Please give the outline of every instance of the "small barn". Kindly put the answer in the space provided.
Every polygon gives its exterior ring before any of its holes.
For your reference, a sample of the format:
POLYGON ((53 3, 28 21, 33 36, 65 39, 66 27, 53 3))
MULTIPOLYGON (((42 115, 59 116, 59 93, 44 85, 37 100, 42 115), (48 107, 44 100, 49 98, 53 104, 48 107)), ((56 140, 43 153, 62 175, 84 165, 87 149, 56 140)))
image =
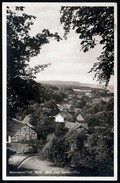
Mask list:
POLYGON ((8 143, 19 142, 23 141, 27 141, 35 139, 37 139, 37 134, 34 129, 33 126, 28 123, 30 119, 30 116, 26 116, 23 121, 20 121, 16 119, 12 119, 8 122, 9 124, 8 123, 7 139, 8 143))

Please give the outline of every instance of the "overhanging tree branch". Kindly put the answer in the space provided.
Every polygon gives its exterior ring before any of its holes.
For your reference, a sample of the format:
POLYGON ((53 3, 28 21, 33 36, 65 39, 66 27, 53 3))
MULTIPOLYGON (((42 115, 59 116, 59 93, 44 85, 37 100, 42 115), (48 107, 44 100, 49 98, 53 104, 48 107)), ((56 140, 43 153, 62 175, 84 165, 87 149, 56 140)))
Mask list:
POLYGON ((65 6, 67 7, 62 7, 60 12, 61 16, 60 20, 63 25, 63 27, 65 31, 64 37, 67 38, 67 34, 69 33, 71 29, 74 29, 77 34, 79 35, 79 39, 81 40, 80 45, 81 43, 83 52, 86 52, 92 49, 96 46, 96 39, 99 35, 100 39, 99 44, 103 44, 103 51, 102 51, 100 56, 97 58, 98 60, 97 64, 94 64, 90 71, 91 72, 95 72, 95 78, 97 78, 100 83, 105 83, 106 87, 108 85, 110 78, 114 73, 114 8, 112 7, 73 7, 65 6))

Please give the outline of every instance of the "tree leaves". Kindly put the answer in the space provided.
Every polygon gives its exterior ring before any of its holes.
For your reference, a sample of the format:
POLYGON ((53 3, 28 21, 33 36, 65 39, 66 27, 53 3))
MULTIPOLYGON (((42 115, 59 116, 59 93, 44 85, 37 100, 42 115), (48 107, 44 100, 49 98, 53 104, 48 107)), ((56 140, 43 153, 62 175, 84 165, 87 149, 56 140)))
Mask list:
POLYGON ((25 7, 21 6, 17 6, 16 5, 15 10, 18 10, 23 11, 25 7))
POLYGON ((63 25, 65 31, 64 35, 66 39, 67 38, 67 34, 70 32, 71 28, 74 29, 77 34, 79 34, 79 38, 81 39, 80 45, 81 43, 83 52, 86 52, 92 49, 96 46, 96 36, 100 36, 100 39, 99 44, 103 44, 103 52, 100 53, 102 54, 98 57, 99 63, 98 61, 96 65, 95 63, 90 71, 91 72, 95 72, 95 78, 97 78, 99 82, 103 83, 107 86, 109 82, 111 75, 115 74, 113 73, 114 68, 114 11, 113 7, 73 7, 65 6, 67 7, 62 7, 60 12, 61 16, 60 20, 63 25), (107 61, 105 63, 104 59, 105 60, 107 61))
MULTIPOLYGON (((16 6, 15 8, 15 12, 11 11, 11 10, 8 6, 7 9, 7 72, 8 92, 8 96, 9 96, 8 103, 10 108, 14 106, 14 100, 15 99, 16 102, 16 96, 18 95, 18 90, 15 89, 12 84, 16 81, 16 78, 19 78, 19 80, 23 80, 24 83, 25 81, 27 86, 27 80, 33 79, 35 78, 37 73, 44 70, 46 68, 51 64, 46 64, 38 65, 33 68, 28 68, 29 62, 31 57, 37 56, 40 52, 42 46, 49 43, 50 39, 54 39, 58 41, 62 40, 58 34, 59 33, 50 33, 48 29, 45 29, 40 33, 34 36, 30 36, 29 33, 33 24, 33 21, 36 17, 32 15, 28 15, 24 13, 23 14, 24 8, 23 6, 16 6), (9 100, 13 102, 11 105, 9 102, 9 100), (12 99, 13 94, 14 92, 14 98, 13 97, 12 99)), ((23 93, 19 93, 20 96, 17 98, 24 98, 24 97, 23 93)), ((21 87, 21 85, 18 86, 21 87)))
MULTIPOLYGON (((28 15, 24 13, 21 15, 17 15, 16 12, 12 12, 8 6, 7 23, 7 51, 8 73, 8 81, 11 77, 13 78, 17 75, 21 77, 23 77, 23 73, 24 73, 25 76, 27 76, 25 69, 27 65, 24 63, 29 62, 29 61, 31 57, 36 56, 40 53, 41 48, 44 44, 48 44, 51 37, 57 40, 58 42, 61 39, 58 33, 52 34, 54 33, 50 33, 48 29, 45 29, 41 32, 43 33, 39 33, 35 36, 31 37, 29 34, 30 28, 32 24, 33 26, 33 20, 37 17, 30 15, 28 15), (21 74, 21 70, 22 68, 24 72, 21 74)), ((37 70, 33 73, 36 73, 46 68, 44 64, 43 66, 37 66, 36 69, 37 70), (38 69, 38 67, 40 68, 41 67, 43 69, 38 69)), ((23 5, 19 7, 17 6, 14 8, 18 11, 23 11, 24 9, 23 5)))

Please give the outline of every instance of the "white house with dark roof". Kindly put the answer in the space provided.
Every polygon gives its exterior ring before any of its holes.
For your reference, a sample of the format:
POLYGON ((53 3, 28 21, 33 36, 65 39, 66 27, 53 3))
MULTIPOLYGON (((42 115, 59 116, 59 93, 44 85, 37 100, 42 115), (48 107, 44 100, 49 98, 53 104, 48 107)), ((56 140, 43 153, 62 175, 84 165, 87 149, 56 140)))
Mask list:
POLYGON ((55 117, 55 122, 61 122, 62 123, 63 122, 64 123, 68 121, 74 121, 72 114, 71 114, 67 112, 62 112, 58 113, 55 117))
POLYGON ((56 115, 55 118, 55 122, 59 122, 64 123, 65 121, 64 116, 63 118, 63 114, 62 116, 60 113, 56 115))

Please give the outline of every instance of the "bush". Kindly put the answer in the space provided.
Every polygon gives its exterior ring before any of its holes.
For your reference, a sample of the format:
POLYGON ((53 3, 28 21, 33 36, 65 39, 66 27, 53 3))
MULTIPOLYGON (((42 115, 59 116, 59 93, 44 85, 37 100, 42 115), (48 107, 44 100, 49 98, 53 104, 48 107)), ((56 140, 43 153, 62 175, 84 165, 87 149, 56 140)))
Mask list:
POLYGON ((55 132, 54 132, 56 136, 60 137, 65 135, 68 131, 68 128, 66 128, 64 123, 62 124, 61 122, 60 124, 56 124, 55 127, 55 132))
POLYGON ((37 139, 29 141, 29 146, 32 147, 33 152, 35 153, 39 153, 42 149, 44 145, 43 141, 42 140, 38 140, 37 139))
POLYGON ((67 162, 68 164, 68 160, 66 152, 67 152, 69 148, 69 144, 66 142, 64 137, 57 137, 53 139, 53 143, 51 149, 49 150, 48 159, 52 161, 58 165, 58 166, 65 165, 67 162))

